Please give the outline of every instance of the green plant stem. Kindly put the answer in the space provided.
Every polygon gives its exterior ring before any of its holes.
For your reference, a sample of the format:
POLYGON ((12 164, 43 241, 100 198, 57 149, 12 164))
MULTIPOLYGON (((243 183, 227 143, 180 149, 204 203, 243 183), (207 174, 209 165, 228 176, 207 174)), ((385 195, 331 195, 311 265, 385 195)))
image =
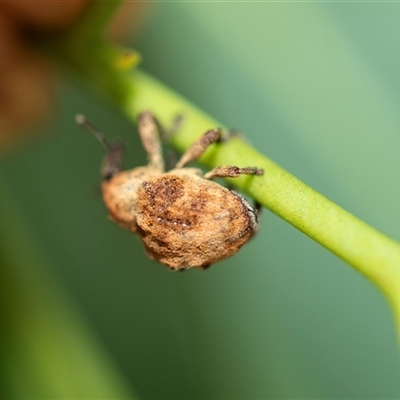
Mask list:
MULTIPOLYGON (((220 165, 256 166, 265 169, 265 174, 260 177, 243 177, 229 180, 231 184, 243 190, 261 204, 328 249, 361 272, 381 289, 389 299, 394 308, 400 333, 400 245, 341 208, 284 170, 266 157, 249 146, 243 139, 236 138, 222 144, 214 145, 199 160, 210 168, 220 165)), ((204 113, 195 106, 144 72, 137 70, 127 73, 117 72, 113 66, 116 60, 110 60, 107 71, 102 74, 100 80, 98 71, 93 68, 74 68, 74 58, 65 51, 62 55, 64 66, 68 66, 86 82, 92 83, 94 87, 116 103, 118 107, 132 122, 136 122, 136 115, 143 110, 150 110, 166 125, 170 124, 176 115, 181 114, 185 115, 185 121, 179 130, 173 137, 171 143, 179 150, 186 150, 200 134, 213 127, 222 125, 204 113), (110 88, 118 86, 123 89, 123 95, 117 96, 110 88), (108 73, 109 79, 103 79, 108 73)), ((112 54, 105 44, 100 58, 104 61, 104 54, 112 54)), ((96 60, 86 61, 87 66, 96 64, 96 60)))
MULTIPOLYGON (((335 204, 286 171, 262 154, 255 150, 242 139, 236 138, 222 144, 214 146, 199 160, 210 168, 220 165, 257 166, 264 169, 265 173, 262 177, 243 177, 229 180, 231 184, 239 188, 276 214, 357 269, 378 286, 388 297, 395 309, 400 332, 400 245, 335 204)), ((186 118, 182 128, 172 137, 172 144, 181 151, 187 149, 200 134, 212 127, 221 125, 184 99, 142 71, 136 70, 131 74, 130 83, 131 95, 128 102, 120 105, 125 114, 134 122, 138 112, 145 109, 153 111, 166 124, 170 123, 175 115, 182 113, 186 118)))

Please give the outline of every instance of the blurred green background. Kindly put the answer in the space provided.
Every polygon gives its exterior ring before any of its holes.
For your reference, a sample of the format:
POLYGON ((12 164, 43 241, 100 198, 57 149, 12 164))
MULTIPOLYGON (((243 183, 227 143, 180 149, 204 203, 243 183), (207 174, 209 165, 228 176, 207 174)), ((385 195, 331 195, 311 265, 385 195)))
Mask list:
MULTIPOLYGON (((1 159, 0 185, 2 194, 0 218, 1 257, 4 268, 2 311, 4 315, 2 365, 7 376, 4 394, 18 398, 111 398, 107 391, 93 392, 89 375, 93 367, 83 349, 70 342, 74 357, 55 340, 53 352, 46 351, 55 329, 62 343, 73 340, 74 335, 84 335, 87 348, 100 358, 115 385, 144 399, 379 398, 400 398, 400 360, 393 319, 384 297, 366 279, 337 258, 265 209, 259 235, 233 258, 220 263, 205 271, 171 272, 147 258, 138 239, 108 221, 99 193, 99 173, 102 151, 92 138, 74 124, 74 114, 84 113, 109 136, 117 136, 126 142, 128 168, 146 163, 135 129, 105 102, 73 84, 61 82, 60 111, 52 127, 18 151, 1 159), (50 316, 64 313, 77 323, 68 328, 50 316), (39 361, 54 373, 54 379, 65 379, 57 387, 37 365, 39 361), (43 381, 33 392, 23 376, 43 381), (48 329, 40 307, 50 305, 48 329), (76 378, 87 382, 87 388, 76 389, 76 378), (42 327, 46 333, 33 332, 32 326, 42 327)), ((141 32, 131 43, 144 55, 141 66, 225 124, 241 130, 255 147, 323 194, 398 241, 400 237, 399 211, 400 129, 400 3, 192 3, 165 3, 153 4, 141 32)))

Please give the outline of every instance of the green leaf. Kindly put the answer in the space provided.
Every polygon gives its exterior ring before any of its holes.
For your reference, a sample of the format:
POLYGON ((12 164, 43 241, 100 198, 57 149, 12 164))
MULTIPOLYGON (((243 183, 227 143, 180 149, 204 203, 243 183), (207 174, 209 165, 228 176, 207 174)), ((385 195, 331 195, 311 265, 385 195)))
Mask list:
POLYGON ((5 392, 3 398, 67 399, 86 399, 90 398, 107 399, 134 399, 131 390, 116 366, 103 348, 57 280, 52 274, 49 263, 40 251, 33 236, 22 222, 4 183, 0 177, 1 196, 0 201, 0 275, 0 311, 2 318, 1 342, 2 364, 2 388, 5 392))

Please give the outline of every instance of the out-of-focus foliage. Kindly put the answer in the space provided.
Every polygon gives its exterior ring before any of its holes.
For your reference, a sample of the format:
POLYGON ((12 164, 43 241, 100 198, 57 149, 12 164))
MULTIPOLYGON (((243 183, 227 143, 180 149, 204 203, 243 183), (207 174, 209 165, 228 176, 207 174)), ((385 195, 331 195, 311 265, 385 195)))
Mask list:
MULTIPOLYGON (((176 275, 146 258, 138 240, 107 221, 98 193, 101 152, 93 139, 74 125, 73 116, 78 112, 85 114, 109 136, 117 136, 126 142, 128 167, 145 163, 135 129, 98 99, 87 95, 81 89, 63 84, 59 123, 49 135, 1 162, 3 190, 11 191, 14 205, 64 287, 77 304, 122 372, 142 398, 397 398, 400 393, 400 367, 394 325, 384 299, 371 284, 332 255, 268 212, 264 212, 260 234, 234 258, 221 263, 204 272, 192 271, 176 275)), ((397 113, 400 54, 398 19, 400 12, 399 4, 233 3, 187 3, 160 4, 134 44, 143 54, 145 68, 222 121, 243 131, 254 145, 321 192, 394 238, 400 239, 397 217, 400 191, 395 178, 400 162, 396 150, 400 145, 400 120, 397 113)), ((47 355, 49 365, 58 361, 47 355)))
POLYGON ((42 2, 33 0, 29 2, 19 2, 5 1, 0 4, 0 46, 1 50, 0 65, 0 85, 1 89, 0 102, 0 150, 7 148, 32 131, 32 125, 49 113, 54 97, 53 79, 50 67, 43 58, 33 51, 31 40, 32 35, 40 35, 57 36, 64 30, 74 25, 84 12, 87 1, 79 0, 72 2, 42 2))

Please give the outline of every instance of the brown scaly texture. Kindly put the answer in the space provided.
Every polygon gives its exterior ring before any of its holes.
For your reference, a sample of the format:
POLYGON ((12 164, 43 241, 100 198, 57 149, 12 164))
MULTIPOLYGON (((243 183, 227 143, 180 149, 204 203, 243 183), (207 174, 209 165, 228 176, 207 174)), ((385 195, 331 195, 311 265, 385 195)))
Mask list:
POLYGON ((250 218, 241 199, 222 186, 189 173, 174 170, 167 174, 147 180, 139 187, 136 205, 138 230, 149 256, 167 265, 173 269, 179 269, 191 267, 200 267, 204 268, 218 261, 233 255, 253 234, 250 218))
POLYGON ((138 195, 138 188, 146 179, 160 175, 160 171, 147 167, 138 167, 132 170, 124 171, 118 173, 108 180, 103 181, 102 185, 103 199, 109 211, 109 218, 118 224, 122 227, 131 231, 136 231, 137 227, 136 222, 137 208, 136 204, 138 195))

